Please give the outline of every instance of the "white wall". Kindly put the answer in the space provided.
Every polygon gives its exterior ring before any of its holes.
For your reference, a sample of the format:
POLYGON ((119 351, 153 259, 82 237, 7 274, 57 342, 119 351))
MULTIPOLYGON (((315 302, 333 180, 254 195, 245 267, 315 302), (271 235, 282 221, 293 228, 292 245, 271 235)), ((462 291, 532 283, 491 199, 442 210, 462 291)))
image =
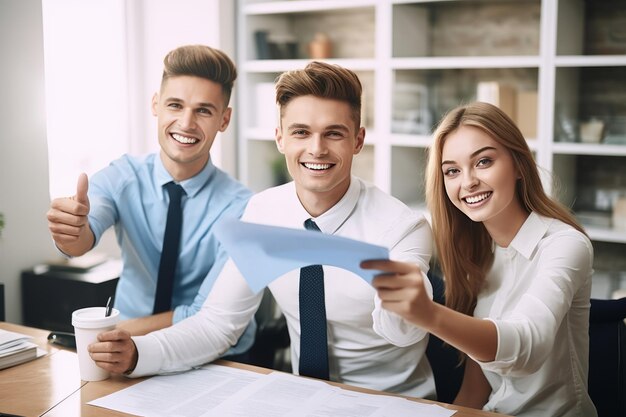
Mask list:
POLYGON ((49 204, 48 181, 48 156, 47 152, 44 89, 44 68, 41 5, 41 0, 0 0, 0 53, 2 57, 0 68, 0 86, 3 96, 0 114, 0 211, 4 213, 6 226, 0 239, 0 281, 5 283, 6 320, 21 323, 21 298, 20 271, 51 257, 56 253, 48 233, 45 215, 49 204))

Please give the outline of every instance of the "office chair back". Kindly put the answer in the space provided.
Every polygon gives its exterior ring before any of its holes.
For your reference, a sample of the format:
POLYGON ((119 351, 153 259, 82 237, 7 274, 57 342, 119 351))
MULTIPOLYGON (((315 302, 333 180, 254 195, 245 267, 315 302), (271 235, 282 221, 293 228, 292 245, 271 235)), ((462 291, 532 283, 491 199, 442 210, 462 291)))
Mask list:
POLYGON ((598 417, 626 416, 626 326, 624 322, 626 315, 626 298, 615 300, 607 300, 591 299, 589 332, 590 338, 588 392, 598 412, 598 417))
POLYGON ((270 291, 266 288, 264 291, 263 299, 255 316, 257 324, 257 330, 254 344, 248 353, 247 360, 242 361, 249 364, 282 371, 287 372, 291 372, 291 365, 289 357, 290 338, 285 317, 279 309, 270 291))
POLYGON ((5 321, 5 303, 4 288, 4 284, 0 282, 0 321, 5 321))
MULTIPOLYGON (((452 403, 458 393, 462 382, 464 370, 464 366, 459 364, 459 354, 457 349, 447 344, 434 335, 430 334, 426 351, 426 355, 433 371, 438 402, 452 403)), ((445 285, 443 280, 435 274, 429 271, 428 276, 433 288, 433 299, 438 303, 445 305, 445 285)))

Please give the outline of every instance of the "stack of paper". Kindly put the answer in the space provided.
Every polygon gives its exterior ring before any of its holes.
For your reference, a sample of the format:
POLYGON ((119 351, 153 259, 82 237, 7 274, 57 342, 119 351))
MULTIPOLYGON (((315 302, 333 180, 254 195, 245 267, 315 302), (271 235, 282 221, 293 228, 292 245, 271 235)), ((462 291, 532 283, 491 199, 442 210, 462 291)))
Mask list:
POLYGON ((438 405, 410 401, 401 397, 369 394, 342 389, 320 381, 276 372, 266 375, 229 367, 211 364, 191 371, 173 375, 157 376, 127 388, 88 403, 92 405, 139 416, 162 417, 168 416, 187 417, 239 417, 244 416, 267 417, 351 417, 358 416, 381 417, 450 417, 456 412, 438 405))
POLYGON ((0 369, 2 369, 29 361, 36 358, 38 354, 37 349, 37 345, 31 342, 32 337, 22 334, 8 331, 0 329, 0 369))

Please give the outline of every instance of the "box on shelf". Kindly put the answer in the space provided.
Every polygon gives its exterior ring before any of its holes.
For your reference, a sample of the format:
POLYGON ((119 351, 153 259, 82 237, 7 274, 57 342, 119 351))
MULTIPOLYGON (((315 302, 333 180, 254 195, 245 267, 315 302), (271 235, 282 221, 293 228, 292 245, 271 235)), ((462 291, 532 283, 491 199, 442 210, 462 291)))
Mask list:
POLYGON ((619 230, 626 231, 626 197, 622 197, 617 199, 614 203, 613 207, 612 218, 613 227, 619 230))
POLYGON ((515 121, 516 117, 516 89, 513 87, 497 81, 484 81, 477 84, 477 101, 486 102, 495 105, 505 112, 509 117, 515 121))
POLYGON ((538 96, 537 91, 518 91, 517 93, 515 119, 514 119, 525 138, 537 138, 538 96))
POLYGON ((580 123, 580 138, 583 143, 589 143, 596 144, 601 142, 604 136, 605 124, 603 121, 595 119, 588 120, 590 121, 580 123))

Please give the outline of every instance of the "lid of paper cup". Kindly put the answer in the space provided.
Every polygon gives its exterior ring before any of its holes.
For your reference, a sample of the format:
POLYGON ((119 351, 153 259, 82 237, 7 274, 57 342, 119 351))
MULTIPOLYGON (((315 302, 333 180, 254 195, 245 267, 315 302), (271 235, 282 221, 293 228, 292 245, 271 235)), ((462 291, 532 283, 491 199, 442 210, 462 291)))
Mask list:
POLYGON ((115 309, 111 309, 111 314, 107 318, 105 315, 106 307, 90 307, 77 310, 72 313, 72 325, 75 327, 90 329, 99 328, 104 328, 114 326, 119 320, 119 311, 115 309))

